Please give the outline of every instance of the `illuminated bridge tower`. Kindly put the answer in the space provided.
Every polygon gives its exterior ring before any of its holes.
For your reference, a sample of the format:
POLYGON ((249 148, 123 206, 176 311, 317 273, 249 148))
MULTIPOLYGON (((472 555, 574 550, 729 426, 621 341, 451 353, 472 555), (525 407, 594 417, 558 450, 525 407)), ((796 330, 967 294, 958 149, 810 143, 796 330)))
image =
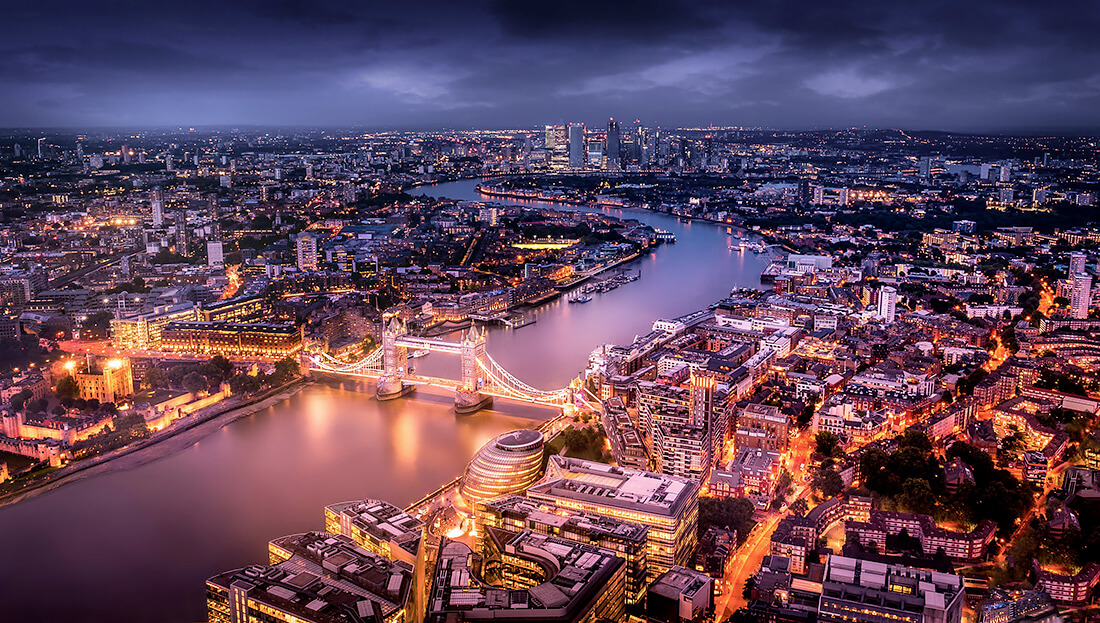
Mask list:
POLYGON ((486 334, 484 329, 479 330, 475 327, 471 327, 468 332, 463 333, 461 345, 461 363, 462 385, 456 392, 455 403, 456 413, 463 414, 472 413, 491 404, 492 397, 480 393, 487 381, 481 365, 486 359, 486 334))
POLYGON ((392 317, 389 322, 384 325, 382 332, 383 366, 382 374, 378 381, 377 388, 377 396, 379 400, 387 400, 404 396, 413 386, 406 386, 403 381, 407 372, 407 348, 397 344, 398 338, 405 335, 407 331, 405 324, 396 317, 392 317))

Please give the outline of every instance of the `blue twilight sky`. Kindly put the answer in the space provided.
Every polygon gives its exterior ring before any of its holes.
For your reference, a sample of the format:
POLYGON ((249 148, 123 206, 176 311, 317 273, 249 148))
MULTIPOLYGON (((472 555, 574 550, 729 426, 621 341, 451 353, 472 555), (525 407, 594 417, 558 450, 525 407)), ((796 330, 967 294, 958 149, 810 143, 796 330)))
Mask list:
POLYGON ((8 0, 0 13, 0 126, 112 126, 245 124, 356 125, 409 128, 521 126, 569 121, 599 122, 610 116, 666 125, 757 125, 786 128, 863 125, 954 130, 1005 130, 1039 128, 1095 128, 1100 125, 1100 2, 1069 0, 893 1, 755 0, 751 2, 525 0, 365 2, 353 0, 278 0, 151 2, 147 0, 8 0))

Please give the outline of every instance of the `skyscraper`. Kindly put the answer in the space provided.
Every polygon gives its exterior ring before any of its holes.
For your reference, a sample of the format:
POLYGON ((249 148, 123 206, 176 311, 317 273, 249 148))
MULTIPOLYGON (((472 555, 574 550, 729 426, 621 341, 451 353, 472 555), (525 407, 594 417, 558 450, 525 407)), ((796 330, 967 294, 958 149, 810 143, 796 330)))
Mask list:
POLYGON ((1091 302, 1091 289, 1092 279, 1091 275, 1082 272, 1072 276, 1072 286, 1070 310, 1071 317, 1075 319, 1087 319, 1091 302))
POLYGON ((877 312, 879 316, 883 318, 885 323, 889 324, 895 322, 896 311, 897 292, 895 288, 888 286, 883 286, 880 290, 879 295, 878 308, 877 312))
POLYGON ((152 223, 154 228, 161 228, 163 225, 163 193, 160 188, 156 188, 153 192, 151 201, 152 223))
POLYGON ((1082 252, 1072 252, 1069 257, 1069 266, 1068 273, 1071 277, 1075 275, 1086 273, 1087 255, 1082 252))
POLYGON ((216 241, 212 240, 207 242, 207 265, 213 267, 219 267, 224 266, 224 260, 223 245, 222 241, 216 241))
POLYGON ((569 167, 575 169, 580 169, 584 167, 585 149, 584 137, 585 131, 584 125, 579 123, 571 123, 568 128, 569 134, 569 167))
POLYGON ((297 265, 299 269, 304 271, 309 270, 314 271, 318 269, 318 255, 317 240, 312 234, 304 233, 297 238, 297 265))
POLYGON ((44 145, 45 137, 38 139, 37 144, 37 148, 38 158, 43 160, 44 156, 44 151, 45 143, 44 145))
POLYGON ((610 171, 618 171, 620 167, 619 159, 620 151, 620 128, 619 123, 612 118, 608 123, 606 147, 606 168, 610 171))

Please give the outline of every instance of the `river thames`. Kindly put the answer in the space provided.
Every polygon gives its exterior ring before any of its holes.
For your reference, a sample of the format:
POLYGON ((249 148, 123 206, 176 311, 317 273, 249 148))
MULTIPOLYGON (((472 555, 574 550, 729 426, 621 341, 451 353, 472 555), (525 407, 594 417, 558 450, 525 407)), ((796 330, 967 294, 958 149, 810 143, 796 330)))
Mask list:
MULTIPOLYGON (((336 502, 374 496, 404 507, 458 475, 479 447, 497 434, 517 427, 531 428, 554 413, 547 409, 504 403, 473 416, 456 417, 446 394, 424 392, 414 399, 380 403, 355 387, 313 384, 285 402, 235 422, 172 455, 135 467, 77 482, 0 510, 3 561, 0 565, 0 620, 18 622, 57 621, 185 623, 205 620, 204 579, 219 572, 267 561, 266 542, 279 536, 323 528, 323 506, 336 502)), ((732 287, 755 287, 765 263, 763 256, 729 251, 730 236, 723 227, 640 210, 608 210, 614 216, 634 219, 673 232, 678 239, 626 265, 641 272, 641 279, 599 295, 589 304, 568 304, 563 298, 528 312, 537 322, 524 328, 491 330, 487 352, 517 377, 541 389, 561 388, 585 366, 589 353, 600 344, 627 342, 649 331, 654 318, 670 318, 697 310, 727 295, 732 287)), ((412 193, 480 201, 473 179, 417 189, 412 193)), ((458 360, 434 353, 417 361, 419 372, 458 378, 458 360)), ((508 203, 567 210, 581 208, 499 200, 508 203)))

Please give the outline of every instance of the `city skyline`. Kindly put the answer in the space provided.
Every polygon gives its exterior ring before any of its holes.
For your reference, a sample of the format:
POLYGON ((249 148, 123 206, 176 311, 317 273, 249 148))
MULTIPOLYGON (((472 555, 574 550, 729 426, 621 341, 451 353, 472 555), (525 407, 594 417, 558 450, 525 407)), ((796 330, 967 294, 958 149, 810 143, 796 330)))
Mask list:
POLYGON ((214 4, 129 8, 119 4, 93 10, 77 3, 58 1, 10 8, 3 41, 5 93, 0 98, 0 125, 26 127, 96 127, 282 125, 351 125, 377 128, 528 127, 542 123, 636 118, 670 127, 726 125, 796 128, 868 126, 960 131, 1008 131, 1096 128, 1100 97, 1100 52, 1093 40, 1100 12, 1091 2, 1049 5, 878 3, 873 9, 851 2, 831 6, 794 2, 747 7, 657 2, 590 6, 566 2, 437 4, 414 11, 397 6, 306 3, 214 4))

